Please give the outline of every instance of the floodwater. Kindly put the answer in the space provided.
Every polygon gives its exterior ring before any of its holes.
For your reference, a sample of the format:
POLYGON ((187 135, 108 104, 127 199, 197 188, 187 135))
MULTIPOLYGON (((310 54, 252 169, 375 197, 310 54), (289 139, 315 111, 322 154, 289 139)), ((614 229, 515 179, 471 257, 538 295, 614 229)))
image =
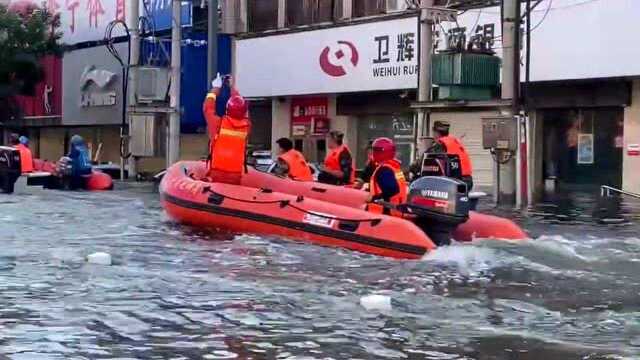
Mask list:
POLYGON ((592 195, 584 194, 539 206, 524 214, 513 214, 537 239, 519 244, 487 241, 439 249, 420 261, 396 261, 357 253, 247 235, 225 238, 174 224, 165 217, 151 185, 120 185, 118 191, 103 193, 36 191, 29 195, 0 196, 0 359, 469 359, 640 359, 640 232, 638 203, 597 204, 592 195), (360 303, 362 297, 376 294, 390 297, 391 309, 366 310, 360 303), (99 250, 112 254, 114 266, 88 265, 84 257, 99 250))

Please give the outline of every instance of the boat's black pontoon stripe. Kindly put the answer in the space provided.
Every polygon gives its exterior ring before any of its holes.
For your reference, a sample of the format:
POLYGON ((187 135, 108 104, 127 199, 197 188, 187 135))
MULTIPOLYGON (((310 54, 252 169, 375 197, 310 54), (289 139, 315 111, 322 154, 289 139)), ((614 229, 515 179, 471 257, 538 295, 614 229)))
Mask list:
POLYGON ((334 238, 341 240, 394 251, 402 252, 414 255, 424 255, 427 250, 425 247, 394 242, 334 229, 311 224, 303 223, 275 217, 263 214, 254 213, 241 210, 227 208, 211 204, 200 203, 179 198, 165 193, 160 193, 163 200, 178 206, 194 210, 215 214, 236 217, 258 222, 290 228, 318 235, 334 238))

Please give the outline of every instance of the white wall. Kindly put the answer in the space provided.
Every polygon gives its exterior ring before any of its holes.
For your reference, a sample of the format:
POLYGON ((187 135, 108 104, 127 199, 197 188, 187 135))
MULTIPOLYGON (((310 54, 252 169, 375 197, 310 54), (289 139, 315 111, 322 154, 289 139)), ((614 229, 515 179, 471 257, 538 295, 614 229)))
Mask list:
POLYGON ((640 80, 635 80, 633 83, 632 97, 631 106, 625 108, 624 117, 624 139, 623 172, 623 189, 631 192, 640 193, 640 156, 627 156, 627 149, 629 144, 640 144, 640 80))
POLYGON ((281 98, 272 98, 272 125, 271 148, 274 155, 277 148, 276 142, 279 138, 291 136, 291 127, 290 110, 291 102, 290 98, 281 97, 281 98))

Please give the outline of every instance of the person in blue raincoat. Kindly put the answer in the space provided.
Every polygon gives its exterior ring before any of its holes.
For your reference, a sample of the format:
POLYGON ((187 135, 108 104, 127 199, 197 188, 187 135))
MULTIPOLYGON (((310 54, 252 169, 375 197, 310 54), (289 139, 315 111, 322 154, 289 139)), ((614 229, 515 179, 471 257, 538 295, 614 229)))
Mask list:
POLYGON ((67 157, 71 159, 72 170, 71 175, 72 177, 76 178, 87 175, 90 175, 92 171, 92 166, 90 157, 88 149, 86 144, 83 138, 79 135, 73 135, 70 142, 70 149, 67 157))

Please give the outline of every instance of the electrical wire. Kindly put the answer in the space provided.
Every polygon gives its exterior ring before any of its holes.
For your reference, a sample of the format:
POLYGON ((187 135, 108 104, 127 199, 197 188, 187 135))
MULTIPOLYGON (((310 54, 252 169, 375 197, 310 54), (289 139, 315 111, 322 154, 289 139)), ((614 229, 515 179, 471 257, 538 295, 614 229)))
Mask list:
POLYGON ((481 8, 478 12, 478 15, 474 24, 470 29, 469 33, 469 37, 473 36, 473 34, 475 31, 476 26, 479 24, 480 18, 482 14, 482 10, 481 8))
POLYGON ((105 46, 108 51, 119 63, 122 69, 122 118, 121 127, 120 150, 120 154, 123 159, 128 159, 131 155, 131 153, 127 153, 125 147, 126 138, 128 137, 128 132, 126 115, 127 107, 127 100, 130 62, 131 56, 131 38, 129 29, 125 22, 121 20, 114 20, 108 24, 105 30, 105 46), (115 46, 114 30, 119 26, 120 24, 124 29, 128 45, 127 48, 127 62, 126 65, 121 55, 115 46))
POLYGON ((553 3, 553 0, 549 0, 549 4, 541 20, 534 26, 530 28, 529 32, 531 33, 536 29, 544 22, 550 11, 553 3))

